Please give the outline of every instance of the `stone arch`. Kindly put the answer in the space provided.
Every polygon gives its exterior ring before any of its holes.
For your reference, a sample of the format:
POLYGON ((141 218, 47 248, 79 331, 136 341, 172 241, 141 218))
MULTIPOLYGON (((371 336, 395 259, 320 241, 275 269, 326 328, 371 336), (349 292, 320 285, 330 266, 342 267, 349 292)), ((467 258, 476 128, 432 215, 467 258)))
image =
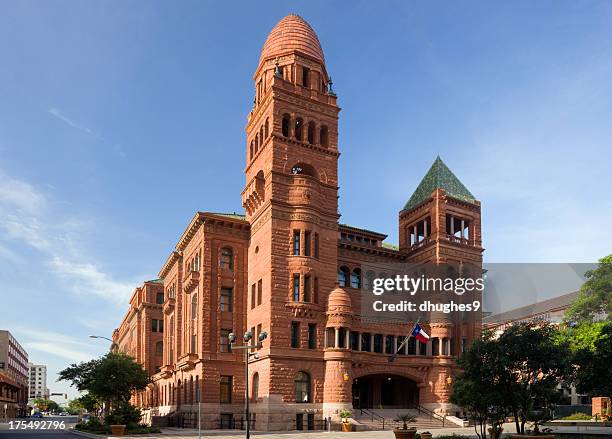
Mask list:
POLYGON ((424 373, 402 365, 392 365, 388 364, 373 365, 369 365, 355 368, 354 367, 350 376, 354 379, 365 377, 369 375, 395 375, 412 380, 418 385, 422 385, 425 381, 425 375, 424 373))

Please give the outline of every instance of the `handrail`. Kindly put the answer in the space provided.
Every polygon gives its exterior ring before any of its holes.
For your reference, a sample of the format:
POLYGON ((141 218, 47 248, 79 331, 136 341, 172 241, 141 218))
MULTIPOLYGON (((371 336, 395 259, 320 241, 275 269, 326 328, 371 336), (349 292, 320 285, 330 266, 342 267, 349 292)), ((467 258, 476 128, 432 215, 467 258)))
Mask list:
POLYGON ((411 407, 422 413, 423 413, 427 415, 432 419, 438 420, 438 421, 442 422, 442 426, 444 427, 445 425, 445 421, 446 415, 441 415, 434 412, 424 407, 419 404, 415 404, 411 407))
POLYGON ((360 408, 360 413, 362 416, 365 412, 366 415, 370 415, 373 423, 375 417, 378 421, 382 423, 382 428, 384 431, 385 427, 385 418, 382 416, 374 412, 364 408, 360 408))

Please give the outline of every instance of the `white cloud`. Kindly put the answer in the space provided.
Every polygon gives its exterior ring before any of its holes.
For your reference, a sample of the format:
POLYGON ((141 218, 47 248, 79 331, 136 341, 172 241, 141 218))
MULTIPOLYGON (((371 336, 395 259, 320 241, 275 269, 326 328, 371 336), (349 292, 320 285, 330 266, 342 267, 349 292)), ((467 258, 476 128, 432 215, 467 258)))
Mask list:
POLYGON ((38 251, 45 259, 51 273, 65 282, 71 290, 79 294, 91 294, 117 302, 125 301, 129 296, 136 282, 117 281, 100 267, 82 248, 83 221, 77 221, 69 218, 65 219, 50 208, 50 204, 42 193, 29 183, 8 176, 0 170, 0 244, 0 256, 18 263, 20 259, 16 250, 10 248, 8 244, 22 243, 38 251))

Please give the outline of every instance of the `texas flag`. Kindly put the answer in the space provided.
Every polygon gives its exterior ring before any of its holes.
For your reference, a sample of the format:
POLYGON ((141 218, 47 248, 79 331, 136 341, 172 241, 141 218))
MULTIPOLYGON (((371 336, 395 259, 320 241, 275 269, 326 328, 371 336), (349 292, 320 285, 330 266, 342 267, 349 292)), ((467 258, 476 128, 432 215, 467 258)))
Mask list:
POLYGON ((421 327, 419 324, 416 324, 414 330, 413 330, 411 335, 415 337, 418 340, 423 343, 427 343, 430 337, 421 327))

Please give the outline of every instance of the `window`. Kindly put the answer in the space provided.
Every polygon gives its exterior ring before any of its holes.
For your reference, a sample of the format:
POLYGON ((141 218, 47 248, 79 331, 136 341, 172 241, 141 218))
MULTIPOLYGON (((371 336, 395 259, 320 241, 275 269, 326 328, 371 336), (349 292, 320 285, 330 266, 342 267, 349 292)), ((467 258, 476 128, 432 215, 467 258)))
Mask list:
POLYGON ((432 344, 432 355, 435 356, 439 355, 439 338, 435 337, 434 336, 431 340, 432 344))
POLYGON ((289 115, 285 114, 284 116, 283 114, 282 125, 282 135, 285 137, 289 137, 289 133, 290 119, 289 115))
POLYGON ((222 311, 233 312, 233 288, 221 288, 220 299, 220 305, 219 309, 222 311))
POLYGON ((220 383, 220 403, 228 404, 232 403, 232 392, 233 376, 221 376, 220 383))
POLYGON ((461 341, 461 353, 463 353, 467 350, 468 346, 468 339, 466 338, 462 338, 461 341))
POLYGON ((327 147, 329 142, 328 137, 328 130, 327 126, 322 126, 320 129, 320 144, 325 147, 327 147))
POLYGON ((416 340, 414 337, 410 337, 408 341, 408 355, 416 355, 416 340))
POLYGON ((311 232, 309 231, 305 231, 304 236, 304 255, 307 256, 311 256, 311 232))
POLYGON ((153 319, 151 320, 152 326, 152 332, 163 332, 163 320, 153 319))
POLYGON ((191 319, 193 320, 197 319, 198 307, 198 299, 197 294, 194 294, 191 301, 191 319))
POLYGON ((253 375, 251 389, 252 387, 251 396, 251 400, 255 402, 256 402, 258 398, 259 379, 259 375, 256 371, 253 375))
POLYGON ((294 382, 295 388, 295 403, 306 403, 310 402, 310 389, 311 385, 310 381, 310 377, 307 372, 300 371, 296 375, 294 382))
POLYGON ((302 85, 307 88, 310 87, 310 70, 307 68, 306 67, 302 67, 302 85))
POLYGON ((155 350, 156 356, 162 356, 163 354, 163 343, 162 341, 158 341, 155 346, 155 350))
POLYGON ((311 290, 311 276, 307 274, 304 278, 304 284, 303 301, 306 302, 310 302, 311 290))
POLYGON ((340 287, 346 287, 347 285, 348 280, 349 276, 349 270, 348 268, 343 266, 342 268, 341 266, 338 272, 338 282, 340 287))
POLYGON ((316 324, 309 324, 308 327, 308 349, 316 349, 316 324))
POLYGON ((230 353, 231 351, 231 346, 229 338, 229 334, 233 331, 230 329, 221 329, 220 334, 220 338, 219 351, 225 353, 230 353))
POLYGON ((319 257, 319 235, 320 234, 316 233, 314 235, 314 256, 317 260, 319 257))
POLYGON ((257 305, 261 305, 262 301, 263 289, 263 282, 261 278, 258 282, 257 287, 257 305))
POLYGON ((387 335, 385 339, 385 352, 395 354, 394 347, 394 337, 390 335, 387 335))
POLYGON ((298 274, 294 274, 293 277, 293 301, 298 302, 300 301, 300 275, 298 274))
POLYGON ((356 351, 358 350, 358 346, 360 334, 357 332, 350 331, 349 336, 349 348, 356 351))
POLYGON ((361 288, 361 270, 357 268, 356 267, 351 274, 351 287, 354 288, 361 288))
POLYGON ((380 334, 375 334, 374 339, 374 352, 378 353, 382 353, 383 351, 383 336, 380 334))
POLYGON ((225 247, 221 251, 220 262, 220 266, 221 268, 225 268, 231 270, 233 270, 233 250, 230 248, 225 247))
POLYGON ((296 413, 296 430, 300 431, 304 429, 303 426, 304 421, 304 417, 303 413, 296 413))
POLYGON ((360 350, 368 352, 371 350, 371 334, 369 333, 363 333, 361 334, 362 344, 362 349, 360 350))
POLYGON ((191 339, 191 348, 190 352, 193 353, 197 353, 197 334, 192 334, 191 339))
POLYGON ((252 310, 255 306, 256 302, 256 286, 257 285, 253 284, 251 286, 251 308, 252 310))
POLYGON ((299 230, 294 230, 293 235, 293 255, 298 256, 300 255, 301 235, 299 230))
POLYGON ((427 344, 425 343, 419 343, 419 355, 424 356, 428 355, 427 354, 427 344))
POLYGON ((269 134, 269 119, 266 119, 264 128, 264 132, 265 138, 268 138, 269 134))
POLYGON ((299 348, 300 346, 300 324, 297 322, 292 322, 291 325, 291 347, 294 348, 299 348))
POLYGON ((315 126, 314 122, 310 122, 308 125, 307 136, 307 140, 309 144, 314 144, 314 140, 315 126))
POLYGON ((302 141, 303 137, 303 120, 300 118, 298 118, 295 123, 295 130, 294 135, 297 141, 302 141))
POLYGON ((156 299, 156 303, 159 304, 163 304, 164 302, 164 293, 162 292, 158 293, 157 292, 156 299))

